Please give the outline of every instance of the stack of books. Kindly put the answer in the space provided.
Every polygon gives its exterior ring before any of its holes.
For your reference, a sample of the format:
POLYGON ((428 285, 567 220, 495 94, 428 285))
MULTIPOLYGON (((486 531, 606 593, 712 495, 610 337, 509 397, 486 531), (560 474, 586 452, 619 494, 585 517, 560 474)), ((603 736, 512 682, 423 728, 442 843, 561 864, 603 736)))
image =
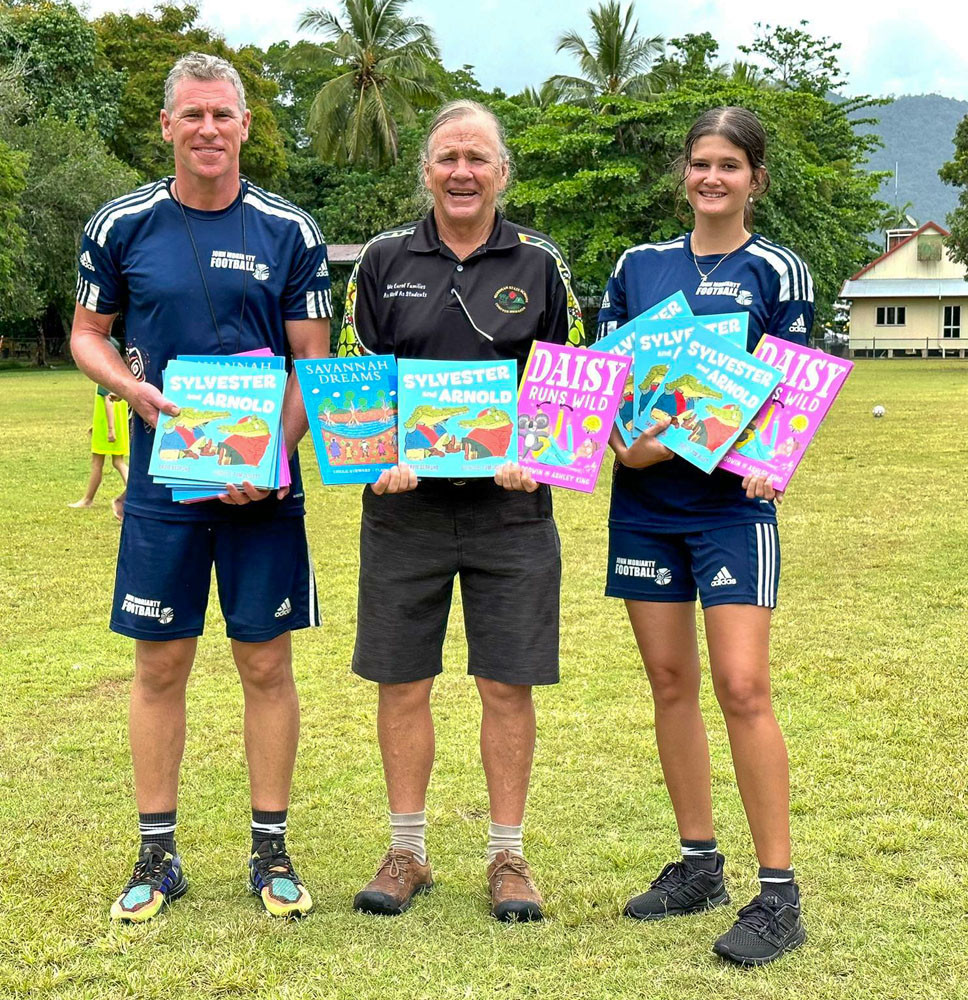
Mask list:
POLYGON ((271 354, 268 349, 234 356, 181 356, 169 362, 163 374, 163 395, 181 409, 177 416, 160 415, 154 437, 148 472, 155 481, 171 489, 174 501, 196 502, 224 495, 227 484, 250 483, 257 488, 273 490, 289 484, 291 477, 281 424, 286 378, 285 359, 271 354))

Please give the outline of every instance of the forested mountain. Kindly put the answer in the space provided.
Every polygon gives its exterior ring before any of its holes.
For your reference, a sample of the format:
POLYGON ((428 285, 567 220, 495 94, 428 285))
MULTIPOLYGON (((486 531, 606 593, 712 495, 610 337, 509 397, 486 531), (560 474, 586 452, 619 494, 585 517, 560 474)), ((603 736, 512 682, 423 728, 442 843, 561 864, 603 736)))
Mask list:
MULTIPOLYGON (((877 126, 864 126, 863 130, 878 133, 885 145, 871 154, 869 169, 898 171, 897 206, 902 207, 909 202, 913 205, 909 212, 920 224, 930 220, 945 226, 945 216, 956 207, 958 193, 956 189, 941 182, 937 170, 954 154, 953 138, 957 125, 968 112, 968 102, 933 94, 901 96, 886 106, 870 109, 871 116, 879 119, 877 126)), ((881 198, 893 206, 896 202, 893 176, 883 183, 880 194, 881 198)))

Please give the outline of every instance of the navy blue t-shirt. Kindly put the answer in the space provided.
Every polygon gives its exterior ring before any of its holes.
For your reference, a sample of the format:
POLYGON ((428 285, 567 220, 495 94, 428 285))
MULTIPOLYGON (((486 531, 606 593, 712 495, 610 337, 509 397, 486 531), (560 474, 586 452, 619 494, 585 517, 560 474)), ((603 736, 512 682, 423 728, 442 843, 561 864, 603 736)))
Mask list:
MULTIPOLYGON (((162 388, 162 374, 169 360, 180 354, 225 355, 268 347, 274 354, 289 356, 284 321, 331 317, 332 309, 326 246, 313 218, 287 201, 244 181, 238 197, 227 209, 211 212, 185 208, 185 217, 170 191, 173 178, 165 178, 110 202, 97 211, 84 228, 78 262, 77 300, 82 307, 103 314, 123 313, 129 367, 136 376, 162 388), (208 297, 218 323, 217 333, 208 297)), ((290 492, 281 503, 274 495, 261 502, 237 507, 215 501, 193 504, 175 504, 167 488, 153 483, 147 473, 154 431, 135 413, 133 420, 129 478, 126 510, 152 518, 205 520, 303 514, 304 499, 298 456, 291 457, 292 481, 290 492)))
MULTIPOLYGON (((814 318, 813 282, 806 265, 795 253, 756 234, 732 254, 692 257, 689 233, 673 240, 631 248, 623 254, 607 284, 598 318, 598 338, 605 335, 681 289, 695 315, 744 311, 750 314, 747 349, 752 351, 764 333, 804 345, 814 318)), ((721 469, 707 474, 678 456, 640 471, 616 464, 610 511, 610 523, 669 533, 700 531, 726 525, 762 522, 775 523, 776 513, 773 501, 747 500, 738 475, 721 469)))

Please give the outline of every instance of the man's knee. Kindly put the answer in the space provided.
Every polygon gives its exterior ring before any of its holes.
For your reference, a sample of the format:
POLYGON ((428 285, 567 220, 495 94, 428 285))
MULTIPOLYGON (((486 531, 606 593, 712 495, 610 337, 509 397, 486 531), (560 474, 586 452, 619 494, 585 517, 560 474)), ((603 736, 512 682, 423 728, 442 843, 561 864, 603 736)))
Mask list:
POLYGON ((196 644, 195 638, 157 642, 139 640, 136 644, 135 667, 135 684, 144 696, 162 698, 183 694, 193 663, 196 644))
POLYGON ((532 694, 532 687, 528 685, 515 685, 478 677, 477 684, 484 708, 488 712, 511 716, 523 713, 530 713, 533 705, 532 694))
POLYGON ((236 663, 243 686, 246 690, 256 690, 263 694, 270 694, 294 687, 292 668, 291 648, 288 642, 284 643, 274 641, 267 643, 236 643, 234 647, 236 663))

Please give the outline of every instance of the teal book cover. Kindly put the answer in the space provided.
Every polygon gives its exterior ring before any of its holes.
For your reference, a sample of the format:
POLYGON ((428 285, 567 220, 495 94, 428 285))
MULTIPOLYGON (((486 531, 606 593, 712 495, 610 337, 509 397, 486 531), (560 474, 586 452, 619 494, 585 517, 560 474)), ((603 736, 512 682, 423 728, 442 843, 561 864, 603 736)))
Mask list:
POLYGON ((400 460, 414 468, 418 476, 461 479, 492 476, 501 465, 517 459, 517 370, 515 361, 438 361, 400 358, 398 362, 399 394, 399 430, 402 441, 400 460))
POLYGON ((398 462, 397 401, 398 394, 396 359, 391 355, 364 355, 366 356, 294 361, 294 365, 305 408, 316 457, 323 483, 329 485, 374 483, 384 471, 398 462))
MULTIPOLYGON (((178 355, 176 360, 213 364, 235 364, 247 367, 285 371, 285 357, 273 355, 269 347, 231 355, 178 355)), ((194 503, 215 499, 225 491, 219 487, 206 486, 202 483, 196 486, 181 481, 170 486, 173 500, 180 503, 194 503)), ((278 450, 279 466, 279 479, 275 487, 289 486, 291 482, 291 473, 287 451, 284 445, 284 440, 280 439, 280 446, 278 450)))
POLYGON ((714 333, 742 351, 746 349, 749 317, 748 312, 687 317, 679 320, 656 320, 640 317, 636 322, 633 372, 634 383, 633 435, 640 433, 649 423, 644 417, 644 409, 647 401, 695 331, 703 328, 714 333))
POLYGON ((781 371, 759 360, 720 335, 700 327, 693 332, 651 395, 646 398, 644 409, 647 426, 668 418, 672 422, 658 439, 674 452, 708 473, 721 461, 737 438, 783 377, 781 371))
POLYGON ((256 487, 270 489, 278 484, 282 405, 286 382, 286 372, 272 369, 249 369, 233 363, 218 364, 172 360, 165 369, 163 392, 181 411, 176 417, 161 415, 154 437, 148 472, 158 481, 167 484, 217 485, 249 481, 256 487))
MULTIPOLYGON (((637 325, 639 320, 671 320, 692 316, 692 311, 682 291, 677 292, 653 306, 644 313, 596 341, 590 348, 596 351, 632 358, 634 354, 637 325)), ((626 446, 630 445, 633 437, 635 392, 634 367, 630 367, 627 377, 623 397, 615 420, 626 446)))

